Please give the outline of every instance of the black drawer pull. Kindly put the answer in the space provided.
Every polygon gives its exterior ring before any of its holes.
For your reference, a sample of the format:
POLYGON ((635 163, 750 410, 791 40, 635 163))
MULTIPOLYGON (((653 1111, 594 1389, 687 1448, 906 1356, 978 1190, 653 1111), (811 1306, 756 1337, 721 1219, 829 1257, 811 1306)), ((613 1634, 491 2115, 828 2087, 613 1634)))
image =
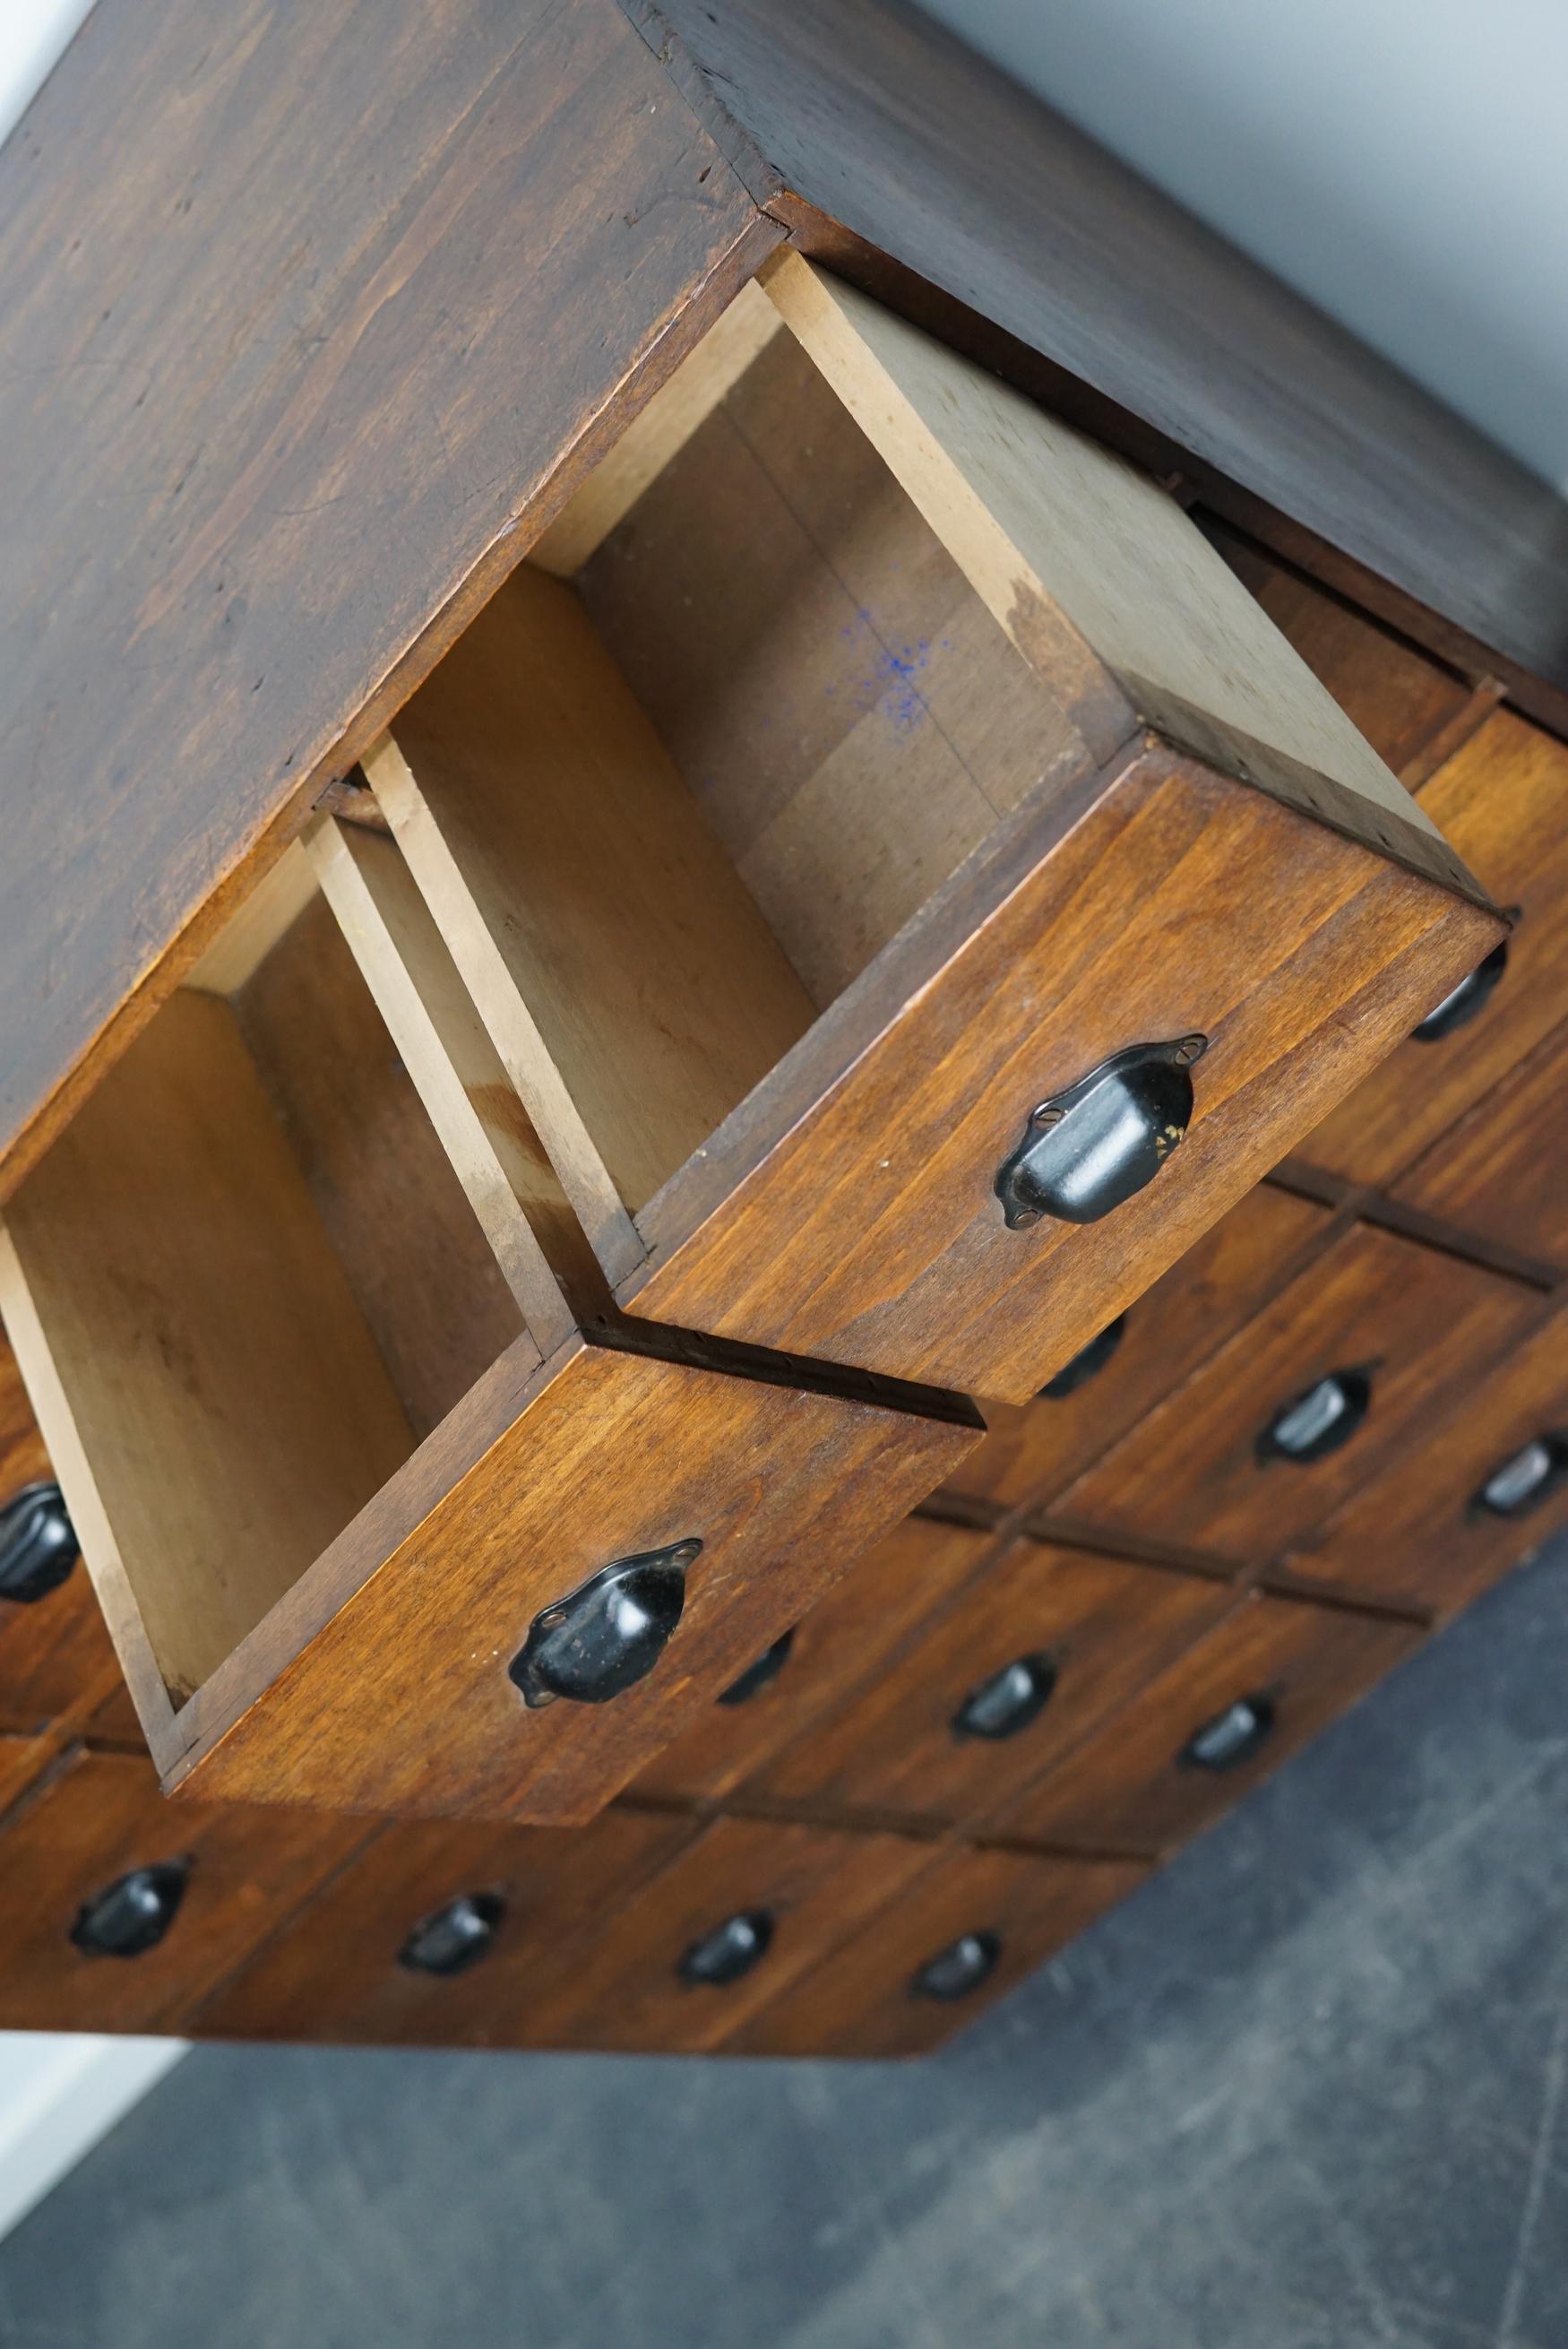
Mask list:
POLYGON ((955 1734, 995 1741, 1008 1739, 1030 1726, 1045 1710, 1057 1685, 1057 1671, 1052 1657, 1037 1651, 1016 1658, 971 1691, 953 1718, 951 1727, 955 1734))
POLYGON ((530 1708, 541 1708, 560 1698, 588 1703, 604 1703, 643 1680, 655 1668, 680 1621, 684 1609, 686 1569, 701 1552, 703 1542, 692 1537, 665 1549, 634 1555, 603 1568, 563 1599, 548 1606, 535 1618, 526 1642, 508 1670, 530 1708))
POLYGON ((184 1859, 137 1868, 98 1891, 82 1905, 69 1931, 69 1941, 83 1954, 130 1959, 149 1952, 164 1940, 174 1923, 185 1894, 191 1864, 184 1859))
POLYGON ((1255 1449, 1260 1464, 1278 1458, 1306 1465, 1329 1455, 1348 1442, 1367 1415, 1372 1399, 1372 1381, 1368 1369, 1352 1368, 1330 1372, 1282 1405, 1257 1436, 1255 1449))
POLYGON ((1195 1731, 1178 1757, 1181 1764, 1217 1773, 1238 1767, 1253 1757, 1265 1744, 1275 1727, 1274 1702, 1265 1692, 1238 1699, 1195 1731))
POLYGON ((999 1169, 994 1186, 1009 1228, 1018 1230, 1046 1216, 1080 1225, 1099 1220, 1146 1187, 1186 1134, 1195 1103, 1190 1069, 1208 1047, 1205 1036, 1193 1034, 1171 1041, 1138 1045, 1116 1054, 1070 1087, 1037 1106, 1029 1114, 1023 1141, 999 1169))
POLYGON ((922 1965, 911 1980, 911 1994, 949 2002, 965 1997, 977 1990, 993 1973, 1002 1955, 1002 1941, 996 1933, 989 1930, 965 1933, 922 1965))
POLYGON ((1472 1506, 1500 1516, 1522 1516, 1540 1505, 1568 1478, 1568 1433, 1551 1431, 1532 1439, 1491 1471, 1473 1497, 1472 1506))
POLYGON ((1508 956, 1508 941, 1503 940, 1425 1017, 1411 1032, 1412 1040, 1427 1043, 1442 1040, 1468 1024, 1483 1009, 1504 975, 1508 956))
POLYGON ((1117 1352, 1125 1332, 1127 1317, 1124 1313, 1112 1321, 1066 1363, 1062 1369, 1037 1392, 1040 1399, 1058 1400, 1070 1395, 1102 1371, 1117 1352))
POLYGON ((778 1677, 788 1661, 796 1633, 792 1627, 752 1662, 716 1700, 721 1706, 733 1707, 744 1705, 778 1677))
POLYGON ((79 1556, 79 1547, 59 1486, 51 1481, 26 1485, 0 1513, 0 1599, 27 1605, 44 1598, 67 1580, 79 1556))
POLYGON ((760 1909, 737 1913, 691 1944, 681 1958, 676 1970, 680 1980, 692 1986, 722 1987, 738 1981, 761 1961, 772 1942, 776 1923, 769 1910, 760 1909))
POLYGON ((397 1953, 397 1963, 407 1970, 449 1978, 464 1972, 481 1960, 491 1947, 505 1912, 505 1902, 491 1891, 460 1896, 417 1923, 397 1953))

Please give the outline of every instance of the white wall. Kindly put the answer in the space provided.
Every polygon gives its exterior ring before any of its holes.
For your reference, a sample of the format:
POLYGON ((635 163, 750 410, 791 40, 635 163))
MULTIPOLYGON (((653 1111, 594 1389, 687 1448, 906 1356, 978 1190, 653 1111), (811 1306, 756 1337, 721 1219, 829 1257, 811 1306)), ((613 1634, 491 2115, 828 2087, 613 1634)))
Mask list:
POLYGON ((1553 481, 1568 487, 1568 144, 1562 119, 1568 91, 1568 0, 923 0, 926 8, 1457 408, 1553 481))
POLYGON ((7 134, 90 9, 91 0, 0 0, 0 140, 7 134))

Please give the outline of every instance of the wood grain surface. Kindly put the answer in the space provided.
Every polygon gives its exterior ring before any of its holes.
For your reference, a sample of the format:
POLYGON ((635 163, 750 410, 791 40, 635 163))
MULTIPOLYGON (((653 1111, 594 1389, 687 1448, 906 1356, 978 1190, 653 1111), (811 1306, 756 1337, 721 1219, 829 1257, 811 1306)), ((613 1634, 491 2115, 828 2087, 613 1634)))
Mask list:
POLYGON ((639 1219, 653 1262, 619 1292, 634 1313, 1024 1402, 1224 1213, 1484 952, 1499 933, 1492 918, 1269 799, 1150 746, 1114 780, 1003 821, 989 843, 872 965, 639 1219), (1197 1112, 1187 1140, 1152 1185, 1099 1225, 1006 1230, 993 1190, 996 1169, 1019 1143, 1030 1108, 1136 1038, 1175 1038, 1195 1030, 1212 1040, 1196 1074, 1197 1112))
POLYGON ((352 761, 782 232, 758 210, 614 0, 486 0, 458 11, 365 5, 322 13, 297 0, 175 0, 152 20, 130 0, 103 0, 0 155, 0 271, 6 351, 0 403, 13 495, 0 580, 0 721, 7 744, 6 854, 0 879, 0 1140, 14 1174, 212 928, 197 918, 352 761))
POLYGON ((1139 1885, 1148 1871, 1138 1861, 1047 1857, 960 1848, 939 1859, 913 1887, 738 2033, 728 2044, 733 2053, 793 2056, 890 2057, 927 2053, 954 2035, 1139 1885), (918 1969, 965 1934, 995 1932, 1002 1947, 995 1969, 978 1991, 951 2003, 914 1994, 912 1985, 918 1969))
POLYGON ((7 1899, 0 1923, 0 2025, 35 2030, 178 2032, 186 2015, 285 1915, 366 1839, 364 1822, 229 1806, 173 1809, 160 1795, 155 1774, 145 1757, 77 1752, 66 1758, 0 1831, 0 1869, 21 1897, 7 1899), (181 1858, 191 1862, 183 1902, 165 1940, 139 1957, 123 1961, 77 1952, 68 1933, 82 1903, 136 1867, 181 1858))
POLYGON ((1568 1516, 1568 1484, 1561 1484, 1529 1512, 1511 1518, 1478 1506, 1475 1496, 1491 1475, 1534 1439, 1554 1433, 1568 1443, 1568 1314, 1561 1309, 1496 1364, 1486 1380, 1460 1391, 1439 1418, 1422 1421, 1409 1447, 1283 1560, 1293 1576, 1377 1599, 1412 1602, 1447 1611, 1469 1602, 1514 1562, 1543 1542, 1568 1516))
POLYGON ((761 1791, 797 1802, 851 1805, 961 1823, 988 1812, 1085 1737, 1237 1603, 1228 1585, 1024 1537, 944 1612, 910 1653, 888 1665, 828 1718, 817 1721, 751 1783, 761 1791), (1010 1663, 1027 1656, 1046 1659, 1056 1678, 1046 1708, 1029 1726, 1002 1741, 958 1734, 954 1719, 972 1692, 1010 1663))
POLYGON ((1334 1221, 1327 1208, 1264 1185, 1253 1190, 1196 1242, 1169 1272, 1127 1309, 1116 1350, 1094 1374, 1064 1396, 1042 1395, 1021 1406, 986 1404, 988 1435, 965 1461, 947 1490, 1013 1506, 1049 1502, 1245 1322, 1325 1240, 1334 1221))
POLYGON ((1212 1822, 1396 1664, 1421 1638, 1413 1625, 1256 1593, 1247 1595, 1239 1609, 1173 1664, 1130 1706, 1083 1744, 990 1824, 1008 1837, 1158 1853, 1212 1822), (1262 1696, 1274 1706, 1274 1732, 1253 1757, 1218 1772, 1187 1764, 1180 1757, 1192 1734, 1238 1701, 1262 1696))
POLYGON ((1363 1226, 1346 1235, 1066 1492, 1060 1509, 1113 1539, 1119 1530, 1192 1547, 1235 1565, 1263 1564, 1309 1532, 1347 1493, 1368 1480, 1429 1424, 1430 1413, 1451 1394, 1470 1390, 1540 1313, 1535 1293, 1488 1271, 1378 1229, 1363 1226), (1371 1403, 1365 1419, 1341 1447, 1308 1463, 1263 1454, 1257 1441, 1276 1413, 1333 1372, 1357 1369, 1371 1375, 1371 1403))
POLYGON ((202 1797, 318 1803, 348 1809, 552 1825, 584 1820, 696 1715, 944 1475, 979 1433, 964 1416, 937 1421, 837 1390, 725 1373, 677 1360, 576 1342, 533 1378, 505 1356, 181 1712, 169 1773, 202 1797), (655 1672, 604 1707, 562 1702, 530 1712, 506 1673, 537 1612, 614 1560, 697 1537, 706 1547, 690 1572, 682 1625, 655 1672))

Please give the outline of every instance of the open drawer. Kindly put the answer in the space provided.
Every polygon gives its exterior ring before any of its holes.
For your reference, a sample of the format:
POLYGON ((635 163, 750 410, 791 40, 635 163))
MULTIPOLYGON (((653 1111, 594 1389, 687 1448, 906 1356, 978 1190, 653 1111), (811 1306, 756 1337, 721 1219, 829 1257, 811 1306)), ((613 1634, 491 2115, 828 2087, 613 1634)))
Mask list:
POLYGON ((1491 949, 1502 926, 1443 840, 1169 495, 977 369, 790 254, 737 305, 373 748, 365 771, 619 1302, 633 1315, 1023 1402, 1141 1292, 1491 949))
POLYGON ((979 1416, 963 1399, 616 1320, 556 1182, 391 842, 321 822, 138 1040, 7 1206, 0 1272, 5 1317, 163 1783, 217 1797, 545 1823, 588 1817, 978 1441, 979 1416))

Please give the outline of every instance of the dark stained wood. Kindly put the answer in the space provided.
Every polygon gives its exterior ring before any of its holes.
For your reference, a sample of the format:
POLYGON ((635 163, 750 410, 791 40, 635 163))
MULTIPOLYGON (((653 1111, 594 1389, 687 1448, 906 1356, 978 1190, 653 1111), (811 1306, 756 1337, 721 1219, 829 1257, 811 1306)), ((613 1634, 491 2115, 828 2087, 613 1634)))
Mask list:
MULTIPOLYGON (((1519 912, 1503 978, 1481 1014, 1452 1036, 1431 1044, 1405 1042, 1301 1143, 1297 1155, 1311 1165, 1360 1183, 1387 1185, 1398 1176, 1549 1033, 1568 1004, 1568 748, 1511 713, 1499 712, 1424 785, 1419 801, 1480 877, 1500 905, 1519 912)), ((1528 1249, 1530 1241, 1505 1222, 1499 1233, 1528 1249)), ((1399 1184, 1397 1195, 1415 1199, 1422 1195, 1399 1184)))
POLYGON ((0 1729, 0 1813, 7 1810, 52 1756, 52 1750, 46 1739, 0 1729))
POLYGON ((77 1751, 41 1785, 0 1833, 0 1868, 7 1891, 0 1923, 0 2026, 35 2030, 178 2031, 186 2015, 284 1916, 365 1841, 369 1831, 362 1822, 230 1806, 173 1808, 165 1803, 145 1758, 77 1751), (113 1960, 77 1953, 67 1939, 81 1903, 135 1867, 181 1857, 192 1863, 182 1906, 163 1942, 134 1960, 113 1960))
POLYGON ((26 1485, 47 1479, 50 1474, 48 1456, 12 1350, 0 1327, 0 1508, 26 1485))
POLYGON ((1222 1581, 1187 1576, 1024 1538, 947 1609, 911 1652, 881 1672, 830 1717, 810 1724, 800 1738, 750 1783, 760 1791, 794 1800, 854 1805, 961 1823, 994 1809, 1093 1730, 1236 1604, 1236 1592, 1222 1581), (1012 1661, 1030 1655, 1047 1659, 1057 1677, 1046 1709, 1026 1730, 999 1742, 955 1733, 954 1717, 969 1694, 1012 1661))
POLYGON ((114 1651, 86 1568, 78 1562, 67 1580, 43 1599, 25 1606, 0 1602, 0 1727, 34 1732, 99 1690, 111 1693, 119 1678, 114 1651))
POLYGON ((693 1820, 612 1812, 582 1830, 500 1830, 456 1823, 395 1823, 292 1919, 199 2012, 194 2026, 202 2037, 488 2046, 527 2044, 535 1996, 573 1967, 575 1951, 596 1937, 647 1877, 698 1831, 693 1820), (482 1893, 498 1896, 506 1906, 495 1940, 472 1970, 441 1978, 403 1966, 397 1957, 414 1927, 459 1897, 482 1893))
POLYGON ((1442 1218, 1460 1229, 1494 1235, 1535 1258, 1568 1270, 1568 1181, 1564 1181, 1564 1148, 1568 1142, 1568 1022, 1556 1027, 1535 1050, 1476 1103, 1451 1131, 1439 1138, 1391 1190, 1396 1202, 1442 1218))
POLYGON ((1256 792, 1237 787, 1157 747, 1111 779, 1009 820, 882 955, 643 1214, 652 1268, 622 1285, 622 1299, 636 1314, 954 1384, 1022 1402, 1203 1233, 1474 961, 1498 934, 1490 918, 1256 792), (1213 1040, 1195 1078, 1199 1106, 1189 1138, 1153 1185, 1099 1225, 1006 1230, 992 1185, 1032 1106, 1136 1037, 1177 1037, 1195 1029, 1213 1040))
POLYGON ((505 1356, 179 1713, 167 1778, 211 1799, 249 1798, 397 1813, 556 1824, 587 1819, 942 1478, 978 1433, 961 1412, 946 1421, 889 1406, 892 1390, 853 1391, 796 1364, 764 1378, 579 1341, 531 1378, 505 1356), (561 1703, 531 1713, 506 1674, 536 1612, 611 1562, 695 1536, 703 1539, 679 1630, 656 1671, 606 1708, 561 1703))
POLYGON ((1080 1843, 1092 1847, 1159 1853, 1208 1825, 1395 1665, 1421 1638, 1416 1627, 1346 1610, 1252 1592, 1235 1613, 1171 1666, 1131 1704, 990 1823, 998 1833, 1023 1841, 1080 1843), (1191 1735, 1239 1700, 1266 1697, 1274 1707, 1274 1729, 1255 1756, 1217 1773, 1184 1763, 1181 1757, 1191 1735))
POLYGON ((560 1982, 534 1993, 518 2035, 529 2045, 655 2051, 713 2052, 722 2047, 791 1984, 806 1980, 837 1945, 867 1923, 933 1863, 932 1846, 893 1836, 849 1834, 818 1827, 731 1819, 718 1821, 668 1865, 589 1947, 576 1951, 560 1982), (751 1971, 724 1986, 687 1984, 676 1971, 686 1949, 734 1914, 765 1909, 774 1924, 770 1946, 751 1971))
POLYGON ((1492 1273, 1376 1228, 1362 1226, 1347 1234, 1061 1496, 1061 1512, 1114 1539, 1121 1528, 1193 1547, 1234 1565, 1264 1564, 1318 1524, 1347 1493, 1371 1478, 1423 1428, 1447 1396, 1472 1384, 1540 1313, 1535 1294, 1492 1273), (1277 1412, 1332 1372, 1357 1368, 1372 1372, 1372 1406, 1343 1446, 1311 1463, 1259 1455, 1257 1438, 1277 1412))
POLYGON ((1439 1419, 1423 1423, 1410 1449, 1350 1500, 1283 1561, 1292 1576, 1385 1601, 1411 1602, 1448 1611, 1466 1604, 1568 1518, 1568 1484, 1561 1485, 1531 1511, 1512 1518, 1476 1506, 1476 1495, 1491 1473, 1535 1438, 1555 1433, 1568 1442, 1568 1316, 1561 1310, 1498 1364, 1485 1381, 1458 1394, 1439 1419))
POLYGON ((1140 1883, 1148 1871, 1137 1861, 1048 1857, 960 1848, 936 1862, 903 1898, 889 1907, 730 2041, 729 2052, 789 2056, 886 2057, 923 2054, 949 2039, 1140 1883), (948 2003, 913 1993, 911 1985, 920 1967, 966 1933, 995 1932, 1002 1946, 995 1970, 977 1992, 948 2003))
POLYGON ((315 11, 294 0, 177 0, 150 25, 130 0, 104 0, 0 155, 0 273, 7 357, 1 409, 11 493, 0 599, 8 794, 0 907, 0 1147, 21 1167, 196 950, 217 911, 198 918, 216 884, 232 887, 358 752, 783 230, 765 218, 612 0, 315 11))
POLYGON ((1111 1358, 1084 1384, 1059 1397, 1043 1396, 1024 1406, 985 1405, 989 1433, 944 1489, 944 1501, 973 1495, 1012 1506, 1048 1502, 1254 1313, 1326 1237, 1334 1217, 1322 1206, 1265 1185, 1253 1191, 1195 1243, 1163 1278, 1127 1309, 1122 1335, 1111 1358))
POLYGON ((1325 574, 1465 667, 1508 667, 1511 686, 1560 722, 1568 705, 1568 507, 1552 490, 1320 312, 903 0, 810 0, 783 10, 764 0, 625 0, 687 89, 706 90, 712 120, 758 197, 792 223, 802 247, 1157 468, 1179 466, 1232 518, 1325 574))
MULTIPOLYGON (((796 1625, 788 1660, 779 1675, 739 1706, 714 1703, 638 1775, 635 1792, 668 1799, 716 1799, 742 1782, 767 1784, 769 1759, 838 1703, 848 1690, 880 1671, 952 1593, 979 1575, 994 1545, 986 1531, 911 1516, 856 1562, 852 1569, 796 1625)), ((984 1585, 975 1599, 988 1605, 984 1585)))

